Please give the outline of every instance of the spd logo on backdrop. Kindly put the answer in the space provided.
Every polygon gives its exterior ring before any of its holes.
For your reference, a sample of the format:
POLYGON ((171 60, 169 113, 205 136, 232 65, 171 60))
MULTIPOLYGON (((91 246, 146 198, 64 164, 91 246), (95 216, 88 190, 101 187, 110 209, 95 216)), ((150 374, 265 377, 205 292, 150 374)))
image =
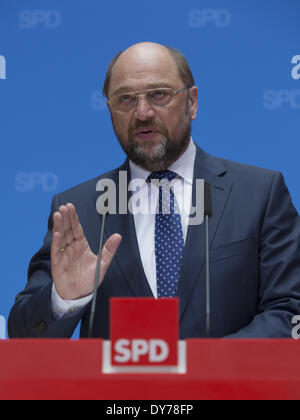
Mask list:
POLYGON ((0 79, 4 80, 5 78, 6 80, 6 60, 4 56, 2 55, 0 55, 0 79))
POLYGON ((36 172, 30 173, 21 172, 16 175, 15 186, 16 190, 23 193, 26 192, 32 192, 39 189, 43 192, 49 193, 50 192, 54 192, 57 188, 59 184, 59 180, 57 175, 49 172, 45 173, 36 172))
MULTIPOLYGON (((274 110, 284 108, 288 108, 292 110, 300 110, 300 89, 281 89, 277 90, 268 90, 264 91, 263 96, 263 108, 267 110, 274 110)), ((300 55, 294 55, 290 63, 294 64, 291 71, 291 77, 295 80, 300 80, 300 55)))
POLYGON ((278 90, 266 90, 263 94, 263 102, 262 107, 267 110, 272 110, 288 108, 292 110, 300 110, 300 89, 282 89, 278 90))
POLYGON ((230 11, 226 9, 213 9, 207 8, 205 9, 191 9, 188 13, 188 25, 192 28, 206 28, 212 26, 218 28, 224 28, 228 27, 231 23, 232 15, 230 11))
POLYGON ((18 26, 22 29, 34 29, 40 26, 44 27, 46 29, 57 29, 60 25, 62 20, 62 16, 60 12, 56 10, 21 10, 18 16, 18 26))

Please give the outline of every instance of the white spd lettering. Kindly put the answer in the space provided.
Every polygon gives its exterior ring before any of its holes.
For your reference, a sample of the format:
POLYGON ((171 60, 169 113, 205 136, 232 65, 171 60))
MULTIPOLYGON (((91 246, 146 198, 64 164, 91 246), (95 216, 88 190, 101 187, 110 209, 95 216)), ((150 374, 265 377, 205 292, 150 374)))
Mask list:
POLYGON ((163 340, 159 339, 152 339, 148 340, 142 339, 135 339, 131 340, 125 339, 120 339, 115 342, 114 349, 116 353, 114 357, 114 361, 118 363, 129 363, 127 362, 139 363, 141 356, 145 356, 148 355, 148 361, 153 363, 157 363, 162 362, 168 358, 169 354, 169 347, 167 343, 163 340))
POLYGON ((58 186, 59 181, 58 180, 58 176, 52 173, 41 173, 37 172, 29 173, 25 173, 21 172, 16 175, 16 180, 15 185, 17 192, 29 192, 33 191, 39 187, 43 192, 51 192, 55 191, 58 186))
POLYGON ((31 29, 36 28, 39 26, 43 26, 47 29, 53 29, 57 28, 60 24, 62 19, 61 13, 56 10, 22 10, 19 14, 19 20, 18 24, 21 29, 31 29))

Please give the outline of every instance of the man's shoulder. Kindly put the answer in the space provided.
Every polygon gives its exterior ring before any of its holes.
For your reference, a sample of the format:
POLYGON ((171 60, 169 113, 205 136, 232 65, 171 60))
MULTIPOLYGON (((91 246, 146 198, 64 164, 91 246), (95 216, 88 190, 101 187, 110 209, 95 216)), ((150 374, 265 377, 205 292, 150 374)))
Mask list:
POLYGON ((233 161, 228 159, 223 159, 228 169, 228 175, 235 179, 236 177, 257 178, 263 178, 272 179, 278 171, 255 165, 251 164, 242 163, 237 161, 233 161))
POLYGON ((198 148, 198 169, 202 164, 204 167, 204 171, 198 170, 198 173, 205 178, 205 176, 217 185, 225 188, 226 184, 230 188, 234 185, 234 190, 239 198, 245 195, 245 198, 254 197, 256 199, 260 199, 266 196, 270 193, 271 189, 279 185, 281 189, 285 188, 285 181, 283 176, 280 171, 278 171, 250 164, 243 163, 225 158, 217 157, 209 154, 198 148))
POLYGON ((202 151, 203 156, 205 156, 205 164, 207 170, 211 170, 218 176, 226 176, 227 180, 229 180, 233 182, 237 181, 259 179, 272 180, 276 174, 280 173, 274 169, 270 169, 252 164, 244 163, 224 158, 214 156, 202 151))

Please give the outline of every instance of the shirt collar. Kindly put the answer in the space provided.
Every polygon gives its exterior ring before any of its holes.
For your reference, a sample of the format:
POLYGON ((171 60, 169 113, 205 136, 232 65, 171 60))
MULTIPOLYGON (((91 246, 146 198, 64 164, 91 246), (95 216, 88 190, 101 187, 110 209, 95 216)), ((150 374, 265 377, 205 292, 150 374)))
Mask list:
MULTIPOLYGON (((189 145, 186 151, 181 155, 179 159, 172 164, 168 169, 175 172, 187 182, 192 184, 193 180, 194 164, 196 153, 196 148, 195 144, 191 138, 189 145)), ((147 179, 150 174, 150 172, 140 167, 130 160, 129 162, 131 174, 132 179, 142 179, 146 182, 147 179)))

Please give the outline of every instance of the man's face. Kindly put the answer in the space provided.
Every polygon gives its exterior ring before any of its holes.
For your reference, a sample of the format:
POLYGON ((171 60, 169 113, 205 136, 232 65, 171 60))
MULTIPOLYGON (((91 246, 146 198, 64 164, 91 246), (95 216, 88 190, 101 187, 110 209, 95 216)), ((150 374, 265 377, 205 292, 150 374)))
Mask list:
MULTIPOLYGON (((144 96, 139 97, 137 107, 129 112, 120 114, 111 110, 112 123, 117 137, 123 149, 130 159, 138 165, 152 172, 166 169, 181 156, 189 144, 191 131, 191 120, 195 119, 197 108, 197 86, 176 95, 166 107, 158 107, 150 104, 144 96)), ((113 70, 109 92, 109 97, 125 93, 165 87, 177 90, 185 87, 177 71, 176 65, 166 49, 155 46, 144 47, 140 46, 127 50, 118 60, 113 70)))

